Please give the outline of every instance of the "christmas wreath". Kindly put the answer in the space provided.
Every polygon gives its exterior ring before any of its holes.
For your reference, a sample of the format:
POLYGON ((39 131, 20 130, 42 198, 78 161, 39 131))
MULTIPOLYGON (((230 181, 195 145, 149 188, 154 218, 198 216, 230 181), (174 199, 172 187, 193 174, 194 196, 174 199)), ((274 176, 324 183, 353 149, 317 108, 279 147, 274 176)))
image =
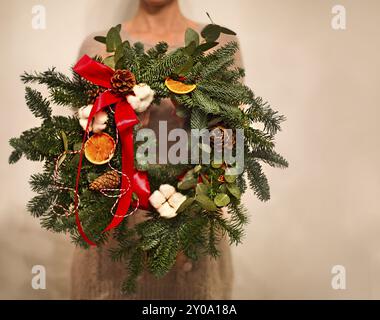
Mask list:
POLYGON ((233 41, 213 50, 221 33, 235 35, 233 31, 213 23, 206 26, 200 34, 191 29, 186 30, 184 47, 168 52, 168 44, 161 42, 146 51, 141 43, 132 44, 120 38, 121 25, 111 28, 105 36, 99 36, 94 39, 104 44, 109 54, 106 58, 83 56, 72 69, 71 78, 53 68, 44 72, 24 73, 21 78, 25 84, 38 84, 47 86, 49 96, 45 97, 36 89, 26 86, 26 103, 33 114, 42 120, 41 125, 23 132, 20 137, 10 139, 10 145, 14 148, 8 161, 13 164, 23 156, 32 161, 44 161, 43 172, 31 175, 30 186, 37 194, 27 205, 28 211, 40 219, 42 227, 55 232, 69 233, 76 244, 86 248, 104 244, 111 235, 119 245, 110 251, 113 259, 126 261, 128 276, 122 284, 123 292, 133 292, 136 288, 136 278, 146 269, 156 276, 163 276, 171 269, 179 252, 196 261, 203 253, 215 257, 219 255, 217 243, 225 235, 233 245, 241 242, 244 226, 247 222, 247 213, 241 202, 241 196, 248 184, 260 200, 265 201, 270 198, 268 181, 262 170, 262 162, 274 167, 287 167, 286 159, 274 151, 274 137, 284 118, 273 110, 241 82, 245 70, 234 66, 234 55, 238 49, 237 43, 233 41), (202 160, 197 163, 187 162, 156 164, 144 160, 144 152, 138 152, 139 147, 156 145, 157 141, 138 141, 137 137, 142 127, 139 117, 154 103, 158 104, 163 98, 170 98, 176 105, 177 116, 183 118, 188 129, 209 133, 209 144, 200 142, 190 148, 202 154, 202 160), (74 107, 77 112, 71 116, 57 116, 52 114, 52 104, 74 107), (128 217, 133 214, 145 215, 145 220, 135 225, 128 225, 128 217), (227 150, 233 156, 243 156, 243 163, 239 165, 225 158, 227 150), (212 161, 205 161, 203 155, 213 157, 212 161))

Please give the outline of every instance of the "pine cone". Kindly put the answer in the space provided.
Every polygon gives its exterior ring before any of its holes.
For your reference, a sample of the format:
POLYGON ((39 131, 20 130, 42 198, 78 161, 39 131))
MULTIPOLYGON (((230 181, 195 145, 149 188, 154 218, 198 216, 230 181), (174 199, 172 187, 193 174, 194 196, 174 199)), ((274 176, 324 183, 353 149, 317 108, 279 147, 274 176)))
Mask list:
POLYGON ((115 93, 124 95, 131 91, 132 89, 136 84, 136 80, 134 74, 128 70, 116 70, 114 74, 111 79, 111 83, 112 89, 115 93))
POLYGON ((234 145, 236 144, 236 140, 234 132, 230 132, 222 125, 216 125, 210 129, 211 133, 210 138, 211 145, 215 147, 216 150, 221 151, 224 147, 225 146, 229 149, 233 149, 234 145), (219 132, 216 130, 213 135, 212 131, 215 129, 219 129, 219 132))
POLYGON ((98 191, 102 189, 114 189, 118 188, 120 182, 120 178, 118 173, 116 171, 112 170, 105 173, 97 178, 90 184, 89 189, 91 190, 98 191))
POLYGON ((88 98, 87 100, 87 104, 90 105, 94 104, 96 99, 100 94, 106 90, 105 88, 100 87, 96 87, 96 88, 88 90, 87 93, 88 98))

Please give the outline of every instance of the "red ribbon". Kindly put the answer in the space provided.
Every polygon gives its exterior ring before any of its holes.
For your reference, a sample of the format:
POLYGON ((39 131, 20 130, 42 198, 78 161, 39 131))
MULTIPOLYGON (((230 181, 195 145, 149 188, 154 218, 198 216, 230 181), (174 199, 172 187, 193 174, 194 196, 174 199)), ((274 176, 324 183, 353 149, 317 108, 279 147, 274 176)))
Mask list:
POLYGON ((84 231, 80 221, 78 209, 79 200, 78 195, 79 184, 85 143, 91 122, 95 114, 101 110, 111 105, 115 104, 115 122, 119 133, 122 149, 122 165, 121 190, 128 190, 122 194, 119 200, 117 209, 112 220, 103 232, 111 230, 119 225, 127 213, 130 206, 133 192, 139 197, 139 207, 143 209, 148 209, 149 203, 150 188, 146 172, 135 171, 134 161, 133 128, 139 121, 133 109, 124 96, 117 95, 111 91, 111 79, 115 71, 107 66, 92 59, 88 56, 84 55, 73 68, 75 72, 92 83, 107 89, 98 96, 92 108, 89 116, 85 133, 83 139, 77 171, 75 190, 75 210, 76 222, 79 232, 85 241, 91 245, 96 246, 96 244, 88 238, 84 231))

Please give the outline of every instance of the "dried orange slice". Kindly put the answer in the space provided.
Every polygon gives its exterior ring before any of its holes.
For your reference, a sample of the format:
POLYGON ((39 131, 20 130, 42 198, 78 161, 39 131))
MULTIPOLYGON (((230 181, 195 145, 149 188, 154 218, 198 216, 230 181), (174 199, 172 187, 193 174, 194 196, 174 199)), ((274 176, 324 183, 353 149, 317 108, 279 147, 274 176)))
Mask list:
POLYGON ((165 84, 169 90, 177 94, 186 94, 191 92, 196 88, 196 84, 187 84, 180 81, 174 80, 170 78, 168 78, 165 80, 165 84))
POLYGON ((99 165, 106 163, 113 157, 116 145, 114 140, 109 134, 103 133, 96 133, 89 138, 86 142, 84 148, 85 156, 87 160, 94 164, 99 165))

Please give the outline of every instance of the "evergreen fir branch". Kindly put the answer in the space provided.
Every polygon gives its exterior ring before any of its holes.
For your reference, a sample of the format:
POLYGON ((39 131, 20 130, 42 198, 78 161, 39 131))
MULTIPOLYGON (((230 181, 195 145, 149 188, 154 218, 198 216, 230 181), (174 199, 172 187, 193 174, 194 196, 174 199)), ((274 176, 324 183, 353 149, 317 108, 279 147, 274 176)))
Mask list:
POLYGON ((31 214, 34 217, 40 217, 46 213, 54 202, 55 201, 55 197, 50 193, 43 193, 43 194, 35 196, 29 201, 27 205, 27 209, 31 214))
POLYGON ((230 213, 232 218, 232 222, 237 226, 243 227, 244 225, 248 224, 249 221, 248 216, 248 212, 244 205, 240 203, 240 201, 236 203, 232 201, 228 207, 228 212, 230 213))
POLYGON ((270 189, 268 181, 265 175, 262 170, 262 166, 254 159, 250 153, 246 152, 245 157, 245 167, 250 186, 253 190, 257 197, 262 201, 266 201, 270 199, 270 189))
POLYGON ((265 130, 272 135, 274 135, 281 130, 281 123, 285 120, 285 116, 279 115, 277 111, 272 110, 268 104, 263 102, 261 97, 257 97, 249 107, 244 111, 253 122, 262 122, 265 126, 265 130))
POLYGON ((246 141, 249 146, 254 149, 259 148, 263 150, 268 150, 273 148, 274 146, 273 137, 270 135, 258 129, 255 129, 251 127, 247 127, 249 128, 245 128, 244 132, 246 141))
POLYGON ((232 41, 208 54, 201 57, 199 59, 190 72, 188 73, 187 78, 191 81, 196 81, 203 71, 208 68, 211 63, 215 63, 215 61, 224 60, 222 59, 230 58, 237 52, 238 46, 237 42, 232 41))
POLYGON ((13 164, 19 161, 21 158, 23 154, 20 150, 13 150, 10 155, 8 161, 9 164, 13 164))
POLYGON ((186 256, 194 260, 198 259, 198 254, 200 249, 207 246, 207 242, 206 231, 208 224, 208 219, 205 215, 201 215, 200 212, 196 212, 194 216, 190 216, 183 219, 185 220, 179 225, 178 230, 178 236, 180 243, 181 248, 186 256))
POLYGON ((127 278, 123 281, 121 289, 122 292, 126 294, 130 294, 135 292, 137 288, 137 279, 140 274, 144 271, 144 252, 140 249, 137 247, 135 247, 132 254, 131 255, 129 260, 127 263, 127 270, 128 274, 127 278))
POLYGON ((223 81, 227 83, 234 83, 238 81, 239 81, 245 77, 245 71, 243 68, 237 67, 232 69, 226 70, 225 69, 221 75, 221 81, 223 81))
POLYGON ((148 267, 151 273, 158 277, 162 277, 163 276, 170 271, 171 267, 174 265, 178 251, 179 245, 178 241, 177 234, 174 229, 172 232, 168 232, 163 235, 161 235, 160 240, 160 244, 152 250, 152 255, 149 260, 149 264, 148 267))
POLYGON ((270 150, 258 148, 254 148, 250 153, 251 153, 252 157, 259 159, 266 163, 272 167, 281 168, 286 168, 288 167, 288 163, 286 159, 282 156, 273 150, 270 150))
POLYGON ((52 110, 51 110, 50 106, 50 102, 46 99, 44 99, 41 93, 36 90, 29 88, 31 87, 26 87, 26 91, 25 95, 26 103, 29 108, 34 115, 35 117, 45 119, 50 119, 52 110))
POLYGON ((161 59, 167 52, 169 47, 167 43, 165 42, 160 42, 155 45, 155 46, 151 48, 146 52, 148 56, 152 59, 161 59))
POLYGON ((52 172, 43 172, 45 173, 41 173, 33 174, 31 177, 29 182, 31 186, 32 191, 40 193, 42 192, 46 192, 51 186, 53 182, 52 176, 52 172))
POLYGON ((207 252, 211 257, 216 258, 220 256, 220 252, 217 247, 217 244, 219 240, 219 236, 217 234, 218 231, 214 220, 210 220, 209 223, 208 237, 207 248, 207 252))
POLYGON ((191 129, 197 129, 201 130, 202 129, 207 128, 208 124, 207 118, 207 114, 200 109, 197 109, 195 108, 191 110, 191 116, 190 121, 191 125, 191 129))
POLYGON ((147 68, 141 76, 140 82, 150 83, 162 80, 170 76, 174 71, 176 69, 187 61, 187 57, 182 53, 182 50, 178 49, 177 50, 164 56, 163 58, 157 60, 153 60, 151 64, 147 66, 147 68))
POLYGON ((229 70, 227 69, 234 65, 234 58, 230 56, 226 56, 221 59, 213 61, 212 63, 208 64, 207 68, 204 68, 199 74, 199 78, 202 79, 211 79, 216 76, 219 77, 224 70, 229 70))
POLYGON ((87 91, 96 87, 80 77, 80 76, 73 72, 73 80, 64 74, 55 70, 55 67, 44 72, 40 72, 30 73, 25 72, 21 77, 21 79, 25 84, 32 83, 36 83, 46 85, 50 92, 52 97, 53 101, 59 104, 67 104, 77 106, 82 106, 87 104, 87 91), (71 97, 70 101, 66 102, 67 101, 61 98, 65 95, 71 97))
POLYGON ((217 102, 216 102, 211 98, 210 97, 199 90, 195 90, 192 96, 193 99, 195 104, 207 114, 216 114, 220 113, 220 108, 217 102))
POLYGON ((174 97, 175 101, 179 103, 181 105, 183 105, 189 108, 193 108, 195 105, 195 103, 192 96, 185 94, 183 95, 175 95, 174 97))
POLYGON ((220 215, 215 215, 214 217, 215 223, 218 228, 223 236, 228 236, 231 245, 232 244, 240 244, 244 233, 242 227, 237 223, 232 223, 227 220, 220 215))

